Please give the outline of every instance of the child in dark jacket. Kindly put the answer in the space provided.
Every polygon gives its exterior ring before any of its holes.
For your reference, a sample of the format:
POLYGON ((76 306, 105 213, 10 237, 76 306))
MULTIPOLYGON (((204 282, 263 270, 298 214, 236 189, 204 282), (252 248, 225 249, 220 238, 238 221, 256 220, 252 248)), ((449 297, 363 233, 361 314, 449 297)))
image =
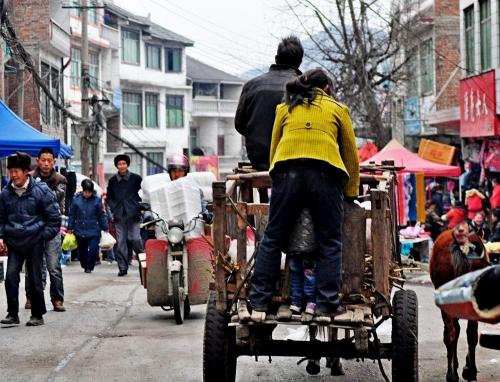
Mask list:
POLYGON ((81 184, 82 188, 82 192, 77 194, 73 200, 69 217, 68 232, 73 232, 76 236, 78 247, 78 253, 81 265, 86 273, 91 273, 94 268, 99 251, 99 244, 101 236, 101 230, 108 231, 108 221, 103 209, 101 198, 95 195, 93 182, 88 179, 84 179, 81 184))

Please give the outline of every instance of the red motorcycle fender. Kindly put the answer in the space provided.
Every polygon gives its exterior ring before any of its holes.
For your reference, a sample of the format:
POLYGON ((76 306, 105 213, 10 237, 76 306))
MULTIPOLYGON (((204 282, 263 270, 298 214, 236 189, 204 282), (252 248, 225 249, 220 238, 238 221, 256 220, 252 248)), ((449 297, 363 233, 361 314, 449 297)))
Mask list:
POLYGON ((171 303, 168 294, 168 243, 164 240, 151 239, 147 241, 145 250, 146 252, 147 276, 147 299, 150 306, 167 306, 171 303))

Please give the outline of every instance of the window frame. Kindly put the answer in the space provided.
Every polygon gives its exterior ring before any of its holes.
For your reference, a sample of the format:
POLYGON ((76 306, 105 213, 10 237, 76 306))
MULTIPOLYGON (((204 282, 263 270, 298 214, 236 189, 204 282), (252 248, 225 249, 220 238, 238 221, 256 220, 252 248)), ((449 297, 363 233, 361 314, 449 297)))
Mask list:
POLYGON ((479 19, 480 31, 480 51, 481 71, 489 71, 492 67, 492 61, 491 52, 492 44, 491 23, 492 19, 491 10, 491 0, 480 0, 479 3, 480 21, 479 19))
MULTIPOLYGON (((164 166, 164 153, 160 151, 152 151, 150 152, 146 152, 146 156, 151 159, 164 166), (157 160, 156 156, 158 156, 161 160, 157 160)), ((158 174, 163 172, 162 168, 155 165, 154 165, 147 160, 146 161, 146 176, 158 174)))
POLYGON ((81 88, 81 48, 77 47, 71 47, 71 53, 70 51, 71 59, 71 67, 70 86, 73 88, 81 88), (76 52, 78 52, 78 58, 76 58, 76 52))
POLYGON ((141 34, 139 30, 129 29, 125 28, 121 28, 121 63, 125 64, 132 65, 140 66, 141 62, 141 55, 140 48, 141 34), (129 60, 125 58, 125 42, 127 34, 133 34, 137 35, 137 40, 129 38, 127 39, 132 41, 136 41, 136 45, 137 51, 136 60, 129 60))
POLYGON ((465 50, 465 63, 466 75, 472 75, 475 71, 475 38, 474 34, 475 30, 474 19, 474 5, 472 5, 464 10, 464 28, 465 50))
POLYGON ((434 93, 434 72, 433 57, 434 59, 433 50, 433 40, 434 39, 430 38, 422 42, 420 46, 420 95, 429 95, 434 93))
POLYGON ((160 127, 159 112, 159 102, 160 98, 158 93, 150 92, 146 92, 144 97, 145 111, 145 127, 150 128, 158 128, 160 127), (157 98, 156 99, 156 114, 155 118, 156 120, 156 124, 152 125, 149 124, 148 117, 149 116, 148 111, 148 106, 150 106, 148 99, 152 98, 153 97, 157 98))
POLYGON ((143 159, 139 154, 132 152, 126 152, 126 153, 130 158, 130 162, 129 171, 136 174, 140 175, 142 178, 143 174, 143 159))
POLYGON ((181 73, 183 70, 183 55, 182 48, 176 47, 165 47, 164 51, 165 57, 165 66, 164 71, 167 73, 181 73), (176 51, 178 54, 178 60, 179 61, 175 62, 175 56, 173 55, 176 51), (169 61, 171 61, 169 55, 170 51, 172 54, 172 62, 169 61), (178 64, 178 67, 176 67, 176 64, 178 64))
POLYGON ((90 51, 89 54, 89 87, 95 90, 99 90, 100 89, 99 85, 100 65, 100 61, 99 52, 94 52, 90 51), (93 62, 94 57, 95 61, 93 62))
POLYGON ((146 68, 152 70, 158 71, 162 71, 162 47, 158 45, 154 44, 145 43, 145 56, 146 68), (158 50, 158 67, 151 66, 151 63, 149 57, 149 49, 153 49, 153 48, 158 50))
POLYGON ((166 94, 165 100, 166 116, 166 128, 184 128, 184 95, 166 94), (171 112, 173 116, 171 119, 171 112), (180 103, 176 102, 180 100, 180 103), (175 114, 172 113, 176 112, 175 114))
POLYGON ((122 93, 122 117, 123 127, 127 129, 142 129, 143 125, 143 96, 142 92, 124 91, 122 93), (130 123, 136 121, 131 121, 126 117, 125 112, 126 105, 139 105, 139 124, 134 124, 130 123), (139 96, 139 102, 137 103, 128 102, 127 98, 131 96, 139 96))

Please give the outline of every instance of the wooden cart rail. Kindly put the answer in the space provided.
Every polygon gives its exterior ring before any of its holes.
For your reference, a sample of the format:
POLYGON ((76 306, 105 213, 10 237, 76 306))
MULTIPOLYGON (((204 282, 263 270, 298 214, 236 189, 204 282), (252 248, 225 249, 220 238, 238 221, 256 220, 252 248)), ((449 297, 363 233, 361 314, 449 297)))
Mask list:
MULTIPOLYGON (((270 204, 253 202, 254 189, 271 188, 271 178, 267 172, 251 172, 229 175, 226 182, 213 182, 214 218, 213 232, 216 257, 215 281, 217 286, 216 306, 218 310, 228 310, 237 297, 245 298, 248 278, 251 271, 252 258, 247 265, 247 227, 252 225, 248 223, 268 216, 270 204), (227 266, 229 261, 226 248, 226 234, 237 239, 237 262, 232 268, 227 266), (232 269, 232 274, 228 274, 228 269, 232 269)), ((352 240, 344 240, 344 253, 350 254, 343 258, 343 267, 344 279, 343 292, 360 294, 365 270, 365 221, 372 218, 372 266, 373 292, 387 302, 390 298, 390 260, 395 259, 400 263, 396 229, 395 201, 394 197, 395 177, 390 171, 384 171, 380 174, 361 174, 360 178, 361 188, 366 184, 370 191, 366 198, 371 201, 371 211, 366 211, 359 207, 355 208, 346 204, 346 218, 344 222, 344 236, 352 240)), ((381 313, 386 316, 390 313, 387 306, 381 313)))

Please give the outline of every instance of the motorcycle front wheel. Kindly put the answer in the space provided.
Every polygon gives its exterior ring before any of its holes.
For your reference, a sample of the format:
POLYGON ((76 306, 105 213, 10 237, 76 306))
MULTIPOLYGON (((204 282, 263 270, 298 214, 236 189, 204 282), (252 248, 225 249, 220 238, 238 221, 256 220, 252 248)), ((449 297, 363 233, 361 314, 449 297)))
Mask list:
POLYGON ((185 312, 184 306, 185 300, 183 283, 181 281, 181 276, 180 272, 177 272, 172 275, 172 288, 173 296, 172 296, 175 320, 178 325, 182 324, 184 320, 185 312))

